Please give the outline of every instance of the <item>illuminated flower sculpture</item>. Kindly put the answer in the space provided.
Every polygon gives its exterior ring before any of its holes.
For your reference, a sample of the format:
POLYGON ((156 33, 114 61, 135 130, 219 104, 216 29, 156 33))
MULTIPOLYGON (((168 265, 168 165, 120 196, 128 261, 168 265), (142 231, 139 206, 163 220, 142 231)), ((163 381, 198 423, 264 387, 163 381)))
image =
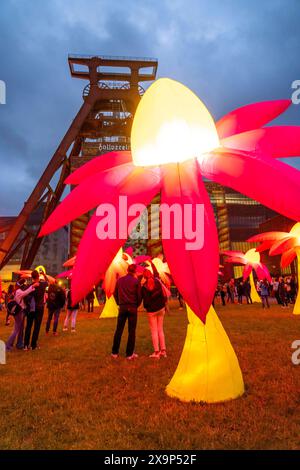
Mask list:
POLYGON ((237 359, 228 338, 211 306, 217 284, 219 260, 218 239, 213 210, 201 176, 232 188, 293 219, 300 218, 300 207, 294 203, 300 198, 299 172, 272 157, 299 155, 299 128, 292 127, 272 128, 261 128, 284 111, 290 104, 290 100, 284 100, 254 104, 235 110, 216 123, 205 106, 195 94, 178 82, 165 78, 152 84, 142 98, 136 110, 131 133, 131 152, 120 152, 103 155, 90 161, 67 178, 66 184, 77 185, 52 214, 42 228, 41 235, 54 231, 94 208, 99 206, 90 221, 79 245, 72 283, 75 302, 84 296, 103 274, 138 222, 137 211, 128 211, 127 230, 122 229, 120 218, 124 211, 122 196, 126 196, 127 208, 137 203, 149 204, 155 195, 161 192, 161 205, 178 205, 184 213, 185 205, 195 207, 203 204, 204 210, 202 229, 205 237, 203 246, 197 249, 187 249, 190 240, 183 231, 181 238, 173 235, 179 227, 174 217, 165 229, 171 236, 165 236, 162 226, 162 241, 165 255, 174 281, 190 309, 187 341, 177 370, 167 389, 167 393, 185 400, 205 401, 209 402, 229 399, 243 394, 243 382, 237 359), (112 204, 119 215, 115 229, 115 237, 103 237, 98 229, 103 222, 103 206, 106 202, 112 204), (272 189, 280 186, 281 190, 277 198, 272 189), (88 273, 82 280, 82 272, 88 273), (94 253, 102 253, 98 258, 94 253))
POLYGON ((296 223, 289 232, 267 232, 251 237, 248 241, 261 243, 256 249, 257 252, 261 252, 269 249, 269 254, 272 256, 281 254, 281 267, 284 268, 288 266, 297 256, 298 288, 298 292, 296 301, 294 306, 293 313, 300 315, 300 239, 300 223, 296 223))
POLYGON ((240 251, 223 251, 222 254, 226 256, 225 261, 233 264, 244 265, 243 274, 243 280, 245 281, 248 277, 250 278, 251 292, 251 297, 252 301, 257 302, 262 302, 258 294, 254 283, 253 274, 254 269, 259 280, 267 279, 271 283, 271 277, 267 268, 260 260, 260 254, 253 248, 244 253, 240 251))
MULTIPOLYGON (((116 284, 118 278, 127 274, 127 269, 128 265, 133 263, 131 256, 126 252, 123 253, 122 249, 120 249, 115 257, 104 274, 102 288, 104 289, 106 296, 106 300, 105 305, 100 315, 100 318, 112 318, 118 316, 118 308, 114 298, 113 294, 115 290, 116 284)), ((67 278, 72 279, 73 275, 73 269, 69 270, 59 274, 56 278, 67 278)), ((75 264, 76 260, 76 255, 68 260, 62 265, 65 267, 69 267, 73 268, 75 264)), ((150 258, 148 257, 141 257, 141 261, 150 258)), ((95 295, 96 302, 98 302, 97 296, 95 295)))

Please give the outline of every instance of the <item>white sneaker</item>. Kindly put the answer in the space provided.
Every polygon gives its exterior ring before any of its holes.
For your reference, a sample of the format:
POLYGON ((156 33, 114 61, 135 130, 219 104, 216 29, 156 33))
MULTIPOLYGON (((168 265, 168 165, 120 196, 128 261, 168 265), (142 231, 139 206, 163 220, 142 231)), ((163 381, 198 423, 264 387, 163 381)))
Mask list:
POLYGON ((133 360, 139 357, 138 356, 136 353, 131 354, 133 355, 127 357, 127 360, 133 360))
POLYGON ((111 357, 114 359, 116 359, 120 356, 117 354, 113 354, 112 352, 111 357))
POLYGON ((76 329, 74 328, 72 328, 71 331, 71 333, 76 333, 76 329))
POLYGON ((66 331, 68 331, 68 329, 69 328, 65 327, 63 329, 64 333, 66 331))

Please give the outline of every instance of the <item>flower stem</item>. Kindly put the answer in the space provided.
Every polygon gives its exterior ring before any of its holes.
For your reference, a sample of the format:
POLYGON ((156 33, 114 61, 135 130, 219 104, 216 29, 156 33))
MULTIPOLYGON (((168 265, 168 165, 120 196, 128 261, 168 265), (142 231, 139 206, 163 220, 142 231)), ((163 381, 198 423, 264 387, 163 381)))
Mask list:
POLYGON ((200 319, 187 307, 189 321, 185 343, 178 366, 170 382, 166 388, 166 392, 169 396, 178 398, 183 401, 207 402, 208 403, 220 402, 236 398, 240 396, 244 393, 244 384, 238 360, 228 337, 213 307, 209 309, 205 326, 200 319))

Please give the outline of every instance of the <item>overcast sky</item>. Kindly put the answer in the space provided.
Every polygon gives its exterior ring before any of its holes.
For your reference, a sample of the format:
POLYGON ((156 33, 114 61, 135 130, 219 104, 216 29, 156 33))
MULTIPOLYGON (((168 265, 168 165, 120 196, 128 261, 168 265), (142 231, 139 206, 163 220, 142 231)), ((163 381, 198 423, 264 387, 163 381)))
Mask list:
MULTIPOLYGON (((292 97, 291 83, 300 77, 300 0, 124 0, 120 1, 92 0, 0 0, 0 79, 7 83, 7 105, 0 105, 0 215, 13 215, 18 213, 59 143, 82 102, 81 94, 86 82, 70 78, 67 60, 68 53, 102 55, 123 55, 159 58, 158 77, 166 76, 181 81, 198 94, 216 119, 232 109, 254 101, 292 97)), ((278 123, 300 124, 300 105, 293 105, 278 123)), ((290 163, 300 167, 300 158, 290 163)))

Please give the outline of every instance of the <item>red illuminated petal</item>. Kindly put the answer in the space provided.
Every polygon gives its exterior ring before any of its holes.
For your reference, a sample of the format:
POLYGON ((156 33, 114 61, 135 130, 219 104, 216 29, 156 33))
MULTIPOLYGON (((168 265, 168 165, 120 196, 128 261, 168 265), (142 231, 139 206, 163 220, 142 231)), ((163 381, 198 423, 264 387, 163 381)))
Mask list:
POLYGON ((253 130, 230 136, 221 141, 222 146, 229 148, 265 154, 274 158, 280 158, 296 156, 300 157, 300 126, 272 126, 253 130))
MULTIPOLYGON (((116 239, 108 238, 101 241, 97 236, 96 229, 101 218, 95 213, 92 217, 88 225, 80 242, 77 254, 75 266, 73 271, 72 286, 72 298, 74 303, 82 299, 100 280, 104 275, 113 260, 119 249, 123 246, 127 239, 127 235, 120 237, 118 233, 116 239)), ((117 222, 119 222, 118 216, 119 212, 119 196, 127 196, 127 202, 128 206, 141 201, 147 206, 153 198, 160 190, 161 185, 160 180, 160 174, 158 169, 150 169, 136 168, 119 186, 110 202, 115 208, 117 216, 117 222)), ((127 226, 136 218, 133 216, 129 216, 127 226)))
POLYGON ((232 152, 218 150, 201 157, 200 162, 202 175, 222 185, 227 186, 255 200, 277 212, 295 220, 300 220, 300 205, 294 202, 300 200, 300 172, 292 167, 272 158, 259 156, 244 152, 232 152))
POLYGON ((292 262, 296 257, 296 252, 294 248, 291 249, 282 254, 281 259, 281 263, 280 263, 282 268, 286 268, 288 265, 292 263, 292 262))
POLYGON ((46 235, 66 225, 80 216, 99 205, 100 203, 109 202, 118 187, 123 181, 135 169, 134 165, 130 163, 90 176, 85 179, 77 186, 70 193, 51 214, 41 229, 40 236, 46 235))
POLYGON ((297 246, 297 237, 294 237, 290 236, 286 238, 285 238, 274 243, 271 248, 269 253, 271 256, 280 254, 292 248, 296 248, 294 247, 297 246))
POLYGON ((244 267, 243 272, 243 280, 245 281, 250 275, 252 271, 252 265, 250 264, 248 264, 244 267))
POLYGON ((276 100, 274 101, 268 101, 255 103, 241 107, 233 111, 226 115, 217 122, 216 125, 220 140, 221 139, 250 130, 257 129, 263 126, 274 119, 288 108, 291 104, 291 100, 276 100))
MULTIPOLYGON (((213 210, 201 178, 198 174, 198 166, 196 161, 190 161, 183 164, 170 164, 165 168, 161 202, 169 205, 178 204, 184 213, 184 204, 191 204, 194 209, 198 203, 204 205, 204 226, 200 228, 204 231, 204 244, 202 248, 195 250, 187 250, 186 243, 190 242, 183 232, 180 239, 163 239, 164 252, 175 283, 186 302, 196 315, 204 322, 214 296, 217 283, 219 262, 217 229, 215 224, 213 210)), ((174 227, 179 222, 171 217, 170 226, 170 235, 174 235, 174 227)))
POLYGON ((93 175, 98 172, 104 171, 123 164, 132 162, 131 152, 127 151, 121 152, 113 152, 101 155, 93 158, 88 162, 77 169, 66 178, 65 184, 72 185, 76 185, 82 182, 86 178, 93 175))

